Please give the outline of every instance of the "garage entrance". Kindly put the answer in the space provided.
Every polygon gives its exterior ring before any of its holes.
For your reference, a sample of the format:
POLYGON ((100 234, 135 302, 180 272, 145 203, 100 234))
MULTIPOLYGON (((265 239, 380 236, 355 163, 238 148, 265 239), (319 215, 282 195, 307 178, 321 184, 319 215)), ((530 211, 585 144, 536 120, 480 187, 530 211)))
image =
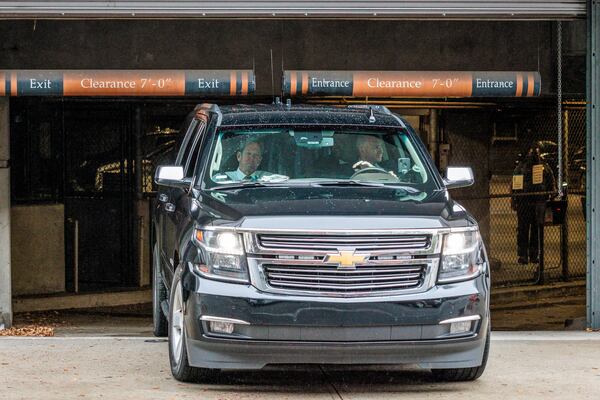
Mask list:
POLYGON ((19 155, 13 157, 12 173, 13 191, 13 204, 34 207, 64 207, 64 215, 63 228, 64 242, 64 283, 66 291, 83 292, 148 285, 147 267, 150 257, 147 244, 154 164, 164 157, 168 157, 175 147, 179 127, 194 103, 183 102, 129 101, 121 99, 84 100, 26 98, 11 101, 12 149, 18 149, 19 155), (135 168, 139 159, 141 168, 135 168))

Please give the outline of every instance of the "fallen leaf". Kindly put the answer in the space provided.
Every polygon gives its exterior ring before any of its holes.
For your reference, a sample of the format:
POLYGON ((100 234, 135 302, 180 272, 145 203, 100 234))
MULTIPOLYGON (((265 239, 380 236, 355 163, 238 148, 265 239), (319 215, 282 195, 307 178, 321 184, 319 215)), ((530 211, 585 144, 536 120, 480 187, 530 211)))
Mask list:
POLYGON ((49 337, 54 336, 54 327, 44 326, 26 325, 19 327, 13 327, 9 329, 0 330, 0 336, 30 336, 49 337))

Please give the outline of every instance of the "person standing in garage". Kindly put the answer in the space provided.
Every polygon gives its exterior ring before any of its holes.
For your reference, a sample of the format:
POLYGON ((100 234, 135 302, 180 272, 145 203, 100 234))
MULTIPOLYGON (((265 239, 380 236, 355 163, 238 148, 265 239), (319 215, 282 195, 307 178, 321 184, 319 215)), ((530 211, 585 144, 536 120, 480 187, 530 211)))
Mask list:
POLYGON ((556 190, 554 175, 551 169, 541 156, 538 146, 532 145, 527 148, 523 158, 519 161, 513 173, 512 193, 516 195, 511 198, 512 209, 517 212, 517 252, 519 264, 539 263, 538 229, 535 209, 544 210, 546 201, 552 196, 552 192, 556 190))

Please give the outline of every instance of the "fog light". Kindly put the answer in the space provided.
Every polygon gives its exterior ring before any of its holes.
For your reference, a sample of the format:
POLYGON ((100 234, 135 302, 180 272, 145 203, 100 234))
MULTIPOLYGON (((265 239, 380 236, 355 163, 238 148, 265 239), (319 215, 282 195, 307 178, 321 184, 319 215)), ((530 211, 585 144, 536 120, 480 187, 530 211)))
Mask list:
POLYGON ((234 325, 233 323, 218 321, 210 321, 209 323, 211 332, 218 333, 222 333, 229 334, 233 333, 234 329, 234 325))
POLYGON ((467 316, 449 319, 440 322, 439 324, 441 325, 450 324, 450 334, 470 333, 475 325, 473 324, 482 318, 478 315, 471 315, 467 316))
POLYGON ((470 331, 471 329, 472 321, 464 321, 460 322, 457 322, 451 323, 450 328, 450 333, 452 334, 465 333, 470 331))
POLYGON ((226 318, 214 316, 204 315, 200 317, 200 321, 204 321, 207 323, 209 331, 212 333, 223 334, 232 334, 235 329, 235 325, 251 325, 246 321, 236 319, 226 318))

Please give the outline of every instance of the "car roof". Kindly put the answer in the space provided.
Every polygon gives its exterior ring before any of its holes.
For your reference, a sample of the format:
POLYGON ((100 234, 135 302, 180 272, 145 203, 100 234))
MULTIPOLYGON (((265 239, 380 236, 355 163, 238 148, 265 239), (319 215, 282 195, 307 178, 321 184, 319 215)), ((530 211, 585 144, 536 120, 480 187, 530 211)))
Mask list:
POLYGON ((267 125, 324 125, 347 126, 364 126, 365 128, 386 127, 402 128, 406 125, 400 118, 392 114, 387 108, 378 106, 344 106, 340 107, 316 105, 308 105, 298 104, 294 105, 276 104, 254 104, 246 105, 220 106, 220 110, 222 115, 221 126, 226 127, 267 125))

